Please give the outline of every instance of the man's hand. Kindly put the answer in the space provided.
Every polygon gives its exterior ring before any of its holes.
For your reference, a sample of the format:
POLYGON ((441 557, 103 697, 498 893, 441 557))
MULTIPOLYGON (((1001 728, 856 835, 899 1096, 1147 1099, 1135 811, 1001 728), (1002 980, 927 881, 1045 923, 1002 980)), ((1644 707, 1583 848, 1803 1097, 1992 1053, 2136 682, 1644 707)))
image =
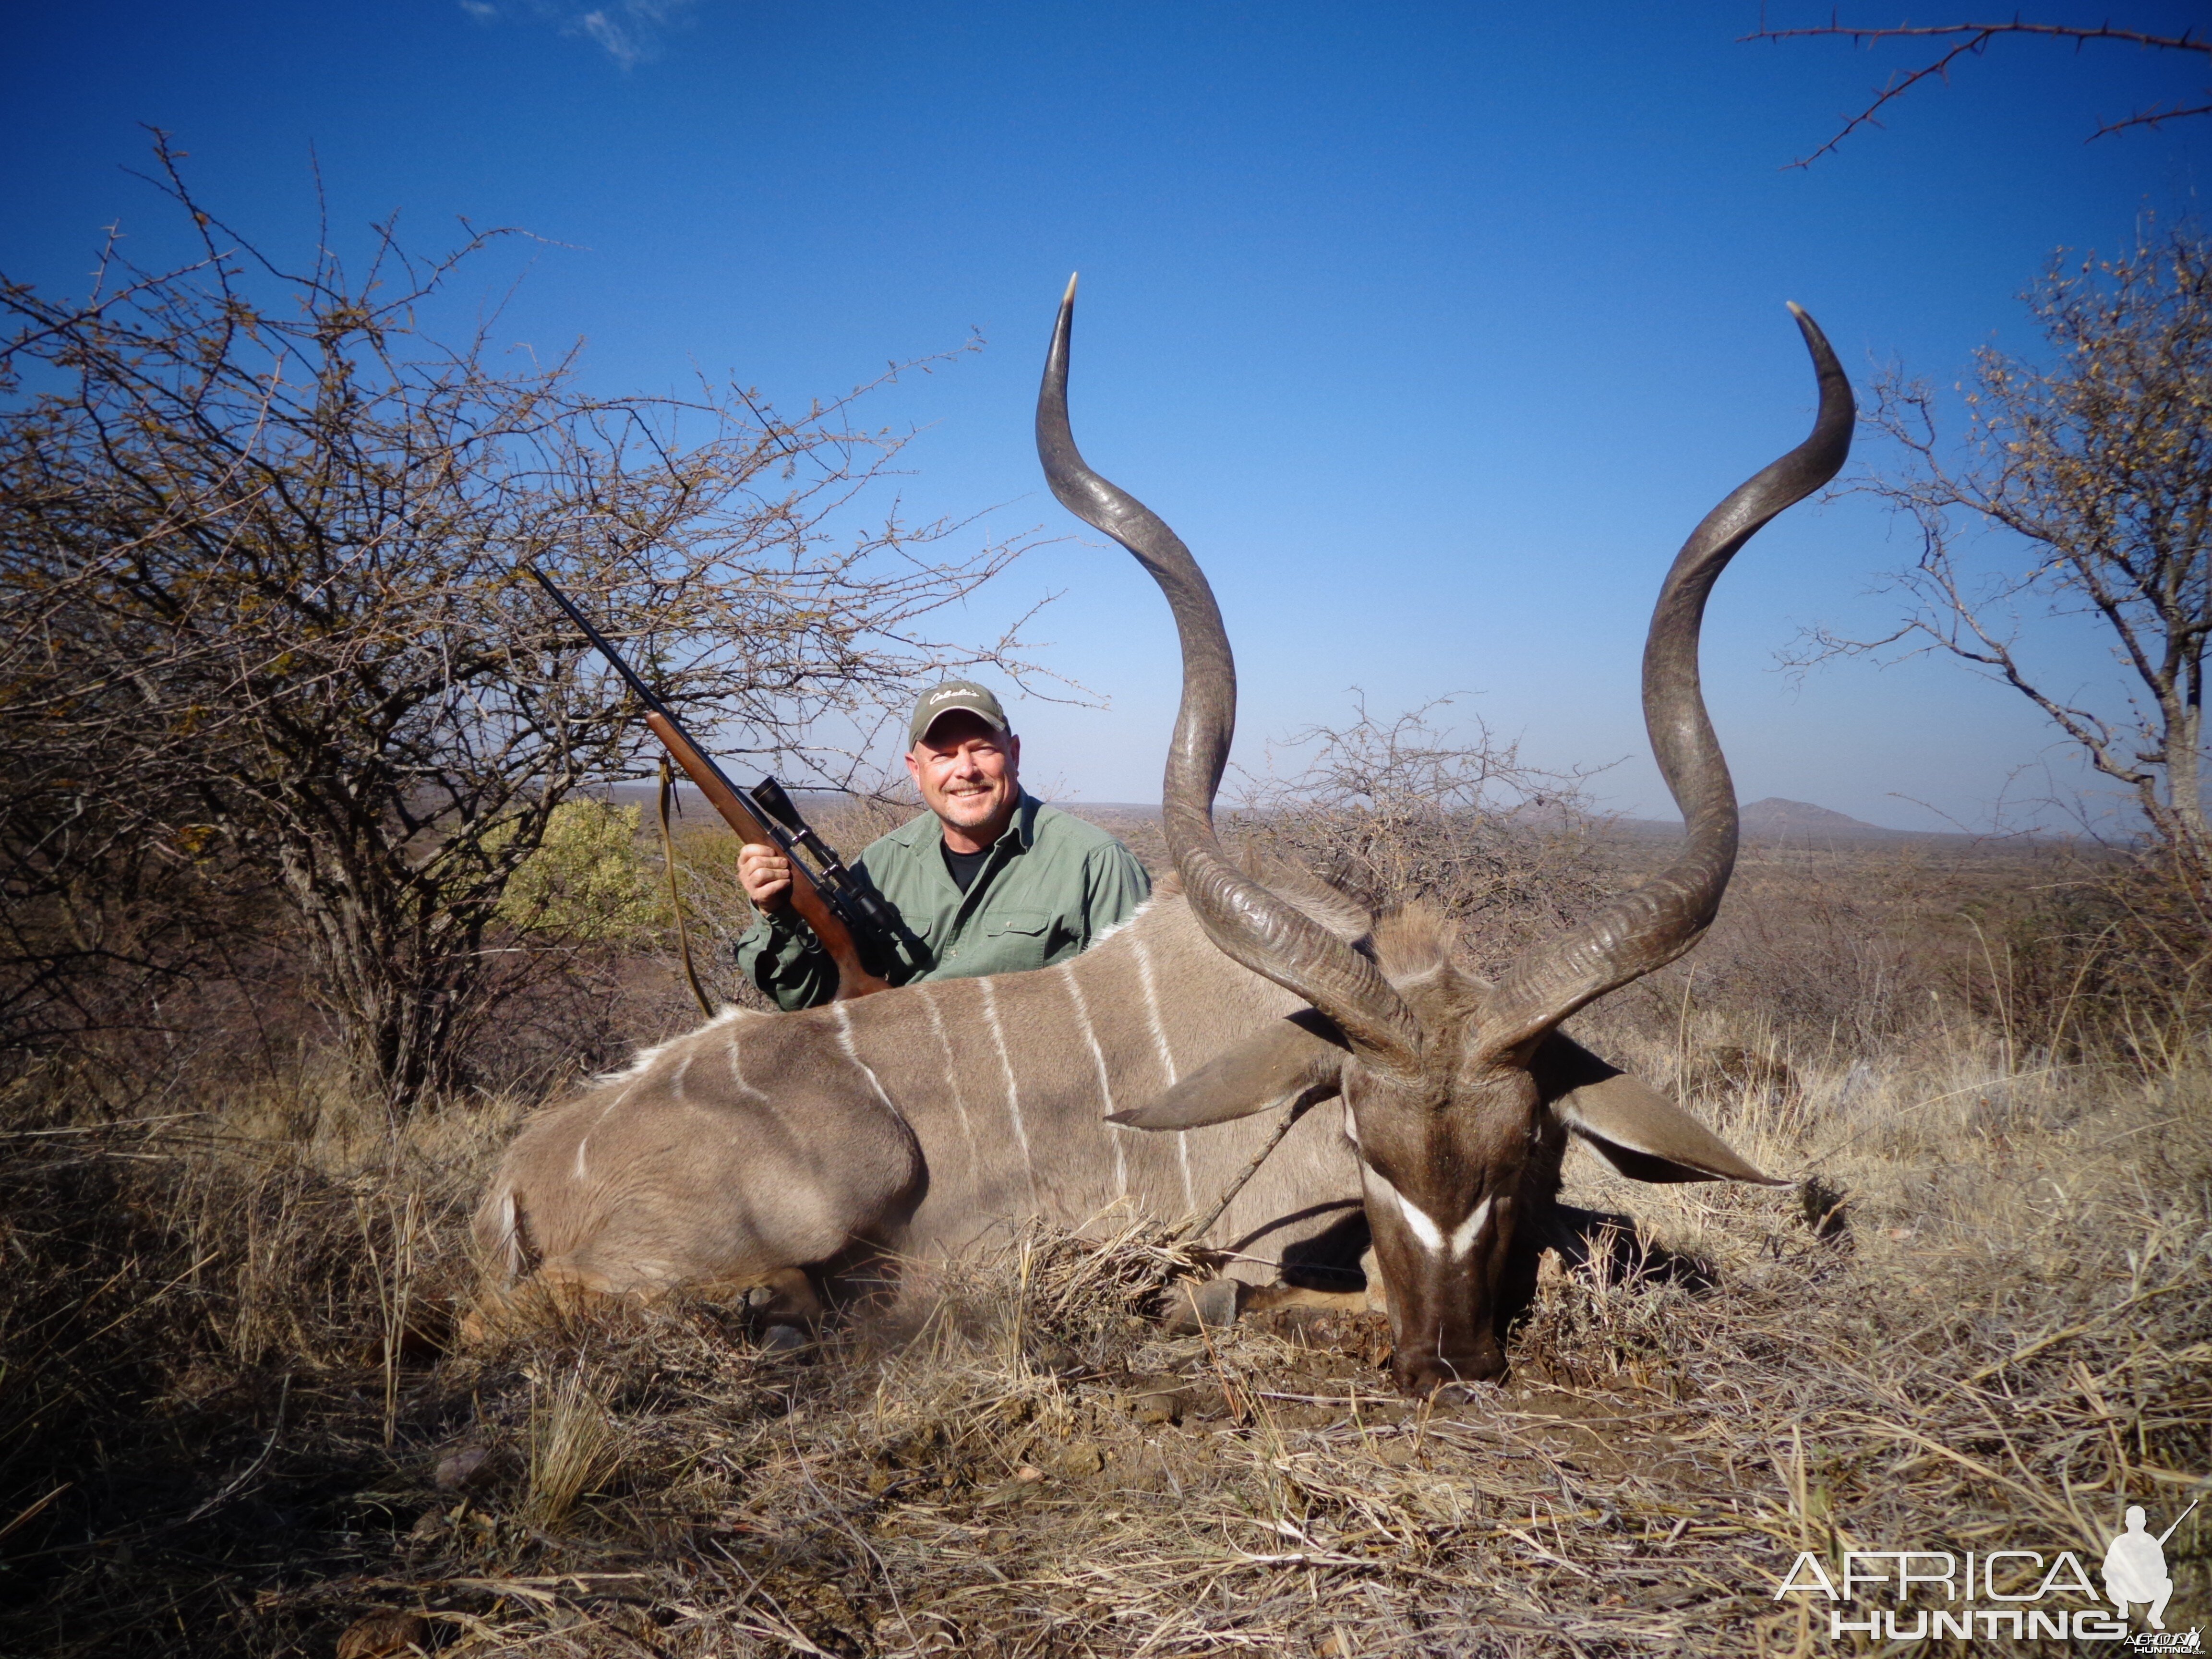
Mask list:
POLYGON ((755 908, 765 915, 781 914, 789 908, 792 872, 788 859, 772 844, 747 844, 742 848, 738 861, 738 876, 744 893, 755 908))

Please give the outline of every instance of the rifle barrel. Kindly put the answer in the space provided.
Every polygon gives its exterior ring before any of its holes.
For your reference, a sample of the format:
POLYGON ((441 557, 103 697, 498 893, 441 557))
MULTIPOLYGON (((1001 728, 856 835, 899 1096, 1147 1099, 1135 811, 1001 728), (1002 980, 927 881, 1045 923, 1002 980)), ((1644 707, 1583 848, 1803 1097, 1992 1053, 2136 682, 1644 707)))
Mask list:
POLYGON ((548 576, 534 565, 525 567, 538 583, 586 636, 587 640, 614 668, 651 712, 672 719, 665 703, 642 681, 616 649, 548 576))
POLYGON ((689 739, 689 736, 667 705, 642 680, 617 649, 550 578, 534 565, 525 567, 538 583, 584 634, 589 642, 617 672, 652 715, 656 715, 684 738, 695 759, 710 771, 726 790, 734 794, 740 793, 712 757, 689 739))
POLYGON ((791 862, 793 907, 820 939, 838 969, 840 1000, 890 988, 865 967, 851 924, 842 912, 853 905, 887 939, 891 935, 880 900, 851 884, 840 862, 803 823, 789 798, 771 778, 757 791, 747 792, 732 784, 714 759, 692 741, 676 717, 555 583, 533 564, 524 567, 645 705, 648 726, 741 839, 776 846, 791 862), (826 866, 820 874, 808 869, 794 851, 803 838, 826 866), (789 828, 776 820, 787 817, 795 822, 789 828))
POLYGON ((2201 1499, 2192 1503, 2181 1516, 2160 1536, 2158 1541, 2161 1547, 2200 1504, 2201 1499))

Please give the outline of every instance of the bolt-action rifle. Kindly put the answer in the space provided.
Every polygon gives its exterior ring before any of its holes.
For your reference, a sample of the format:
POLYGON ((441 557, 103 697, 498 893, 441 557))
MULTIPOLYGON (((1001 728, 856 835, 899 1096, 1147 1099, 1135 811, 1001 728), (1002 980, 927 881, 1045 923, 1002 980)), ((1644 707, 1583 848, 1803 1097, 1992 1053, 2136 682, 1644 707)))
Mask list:
POLYGON ((772 775, 750 789, 734 784, 686 732, 665 702, 648 688, 614 647, 542 571, 532 566, 527 571, 617 672, 646 708, 645 722, 689 777, 746 844, 777 847, 793 867, 790 904, 817 936, 838 970, 837 1001, 890 988, 864 964, 861 942, 865 940, 879 960, 888 959, 903 927, 894 908, 849 872, 836 853, 805 821, 785 789, 772 775), (813 860, 812 867, 799 855, 802 850, 813 860))

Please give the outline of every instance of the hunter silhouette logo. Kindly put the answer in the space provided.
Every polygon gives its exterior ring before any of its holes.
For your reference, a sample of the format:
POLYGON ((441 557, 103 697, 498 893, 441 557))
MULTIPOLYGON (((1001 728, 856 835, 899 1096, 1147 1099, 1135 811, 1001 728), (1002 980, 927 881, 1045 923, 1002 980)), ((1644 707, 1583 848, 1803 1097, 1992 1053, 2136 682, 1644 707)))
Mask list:
POLYGON ((1774 1592, 1777 1598, 1808 1592, 1826 1601, 1831 1641, 1862 1635, 1894 1642, 1950 1639, 2109 1641, 2141 1653, 2201 1653, 2199 1631, 2168 1632, 2163 1616, 2175 1591, 2163 1547, 2199 1505, 2194 1502, 2163 1533, 2150 1534, 2145 1508, 2131 1505, 2124 1512, 2124 1528, 2112 1537, 2101 1561, 2102 1595, 2091 1580, 2088 1565, 2073 1551, 2000 1550, 1959 1553, 1940 1550, 1845 1551, 1836 1577, 1813 1551, 1801 1553, 1774 1592), (2130 1632, 2130 1609, 2139 1607, 2149 1628, 2130 1632))
POLYGON ((2154 1631, 2166 1629, 2162 1616, 2174 1589, 2163 1556, 2163 1546, 2198 1504, 2193 1502, 2187 1511, 2163 1533, 2154 1537, 2147 1533, 2146 1511, 2140 1506, 2129 1506, 2124 1514, 2125 1530, 2112 1538, 2104 1558, 2102 1574, 2108 1596, 2123 1619, 2127 1618, 2130 1603, 2148 1604, 2148 1620, 2154 1631))

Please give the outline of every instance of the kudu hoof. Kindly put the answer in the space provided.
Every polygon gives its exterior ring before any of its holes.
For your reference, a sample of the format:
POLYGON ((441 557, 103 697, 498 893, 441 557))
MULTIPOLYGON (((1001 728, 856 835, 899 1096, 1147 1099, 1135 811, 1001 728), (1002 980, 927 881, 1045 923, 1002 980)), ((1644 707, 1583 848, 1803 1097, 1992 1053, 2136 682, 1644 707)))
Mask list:
POLYGON ((778 1358, 795 1356, 811 1347, 813 1344, 812 1334, 804 1327, 788 1323, 772 1323, 764 1327, 760 1334, 759 1346, 763 1356, 778 1358))

